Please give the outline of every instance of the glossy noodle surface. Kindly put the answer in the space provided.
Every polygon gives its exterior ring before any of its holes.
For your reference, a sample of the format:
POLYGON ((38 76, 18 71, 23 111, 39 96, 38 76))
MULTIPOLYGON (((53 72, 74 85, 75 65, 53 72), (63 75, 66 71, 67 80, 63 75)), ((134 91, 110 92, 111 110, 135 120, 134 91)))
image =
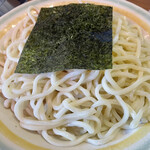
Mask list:
POLYGON ((20 126, 28 130, 37 131, 48 143, 58 146, 73 146, 85 142, 95 145, 101 145, 107 143, 113 139, 120 130, 132 129, 137 127, 142 123, 146 123, 150 121, 150 41, 144 37, 145 33, 139 26, 123 16, 116 13, 113 14, 113 69, 103 71, 75 70, 70 70, 58 72, 46 73, 36 75, 18 74, 14 73, 16 66, 25 43, 36 21, 39 11, 37 8, 29 7, 27 12, 27 16, 11 29, 6 34, 0 41, 0 92, 5 96, 4 106, 7 108, 11 108, 18 120, 19 120, 20 126))

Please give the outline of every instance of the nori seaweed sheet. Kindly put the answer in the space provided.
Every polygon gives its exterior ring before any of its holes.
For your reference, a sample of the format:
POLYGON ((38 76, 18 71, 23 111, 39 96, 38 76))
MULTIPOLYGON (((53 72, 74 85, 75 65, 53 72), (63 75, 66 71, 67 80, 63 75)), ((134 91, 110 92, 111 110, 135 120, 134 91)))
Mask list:
POLYGON ((36 74, 50 72, 60 71, 70 69, 78 69, 97 70, 101 70, 108 69, 112 68, 112 7, 106 6, 97 5, 89 4, 68 4, 70 5, 59 6, 51 8, 42 8, 38 17, 37 22, 30 35, 26 43, 17 66, 15 73, 19 73, 36 74))

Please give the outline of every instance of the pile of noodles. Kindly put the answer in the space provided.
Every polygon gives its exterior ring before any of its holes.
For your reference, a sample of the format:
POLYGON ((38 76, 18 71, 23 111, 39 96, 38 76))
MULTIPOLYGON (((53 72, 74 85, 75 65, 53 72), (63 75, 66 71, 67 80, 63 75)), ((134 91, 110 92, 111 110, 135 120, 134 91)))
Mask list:
POLYGON ((27 12, 27 16, 14 27, 10 29, 0 41, 0 91, 5 98, 4 105, 7 108, 11 108, 20 123, 20 127, 33 131, 37 131, 48 142, 57 146, 71 146, 76 145, 82 142, 87 142, 96 145, 102 145, 112 140, 121 129, 132 129, 137 127, 142 123, 147 123, 150 119, 150 46, 149 41, 144 38, 144 34, 140 27, 125 17, 118 14, 114 13, 113 18, 113 69, 103 71, 101 70, 69 70, 57 72, 45 73, 36 75, 20 74, 14 73, 18 60, 29 35, 36 21, 39 11, 37 8, 30 7, 27 12))

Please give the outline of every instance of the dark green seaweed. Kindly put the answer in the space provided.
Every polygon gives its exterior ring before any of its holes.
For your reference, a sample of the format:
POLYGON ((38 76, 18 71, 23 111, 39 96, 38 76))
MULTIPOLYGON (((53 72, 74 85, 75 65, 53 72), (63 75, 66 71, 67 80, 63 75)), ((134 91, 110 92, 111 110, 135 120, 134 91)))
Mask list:
POLYGON ((18 73, 23 73, 34 74, 59 71, 70 69, 76 69, 99 70, 108 69, 112 68, 112 7, 104 6, 89 4, 71 4, 69 5, 59 6, 51 8, 42 8, 38 17, 37 22, 30 35, 26 43, 15 72, 18 73))

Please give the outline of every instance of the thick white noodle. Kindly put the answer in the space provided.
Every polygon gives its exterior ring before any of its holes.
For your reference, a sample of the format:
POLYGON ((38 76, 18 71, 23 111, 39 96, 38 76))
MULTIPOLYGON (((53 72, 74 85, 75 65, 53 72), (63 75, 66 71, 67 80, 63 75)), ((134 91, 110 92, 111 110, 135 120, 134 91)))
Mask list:
POLYGON ((39 11, 38 8, 30 7, 27 12, 27 16, 11 29, 6 34, 0 41, 0 90, 6 99, 3 104, 7 108, 11 108, 17 118, 20 122, 21 127, 41 134, 45 140, 51 144, 58 146, 71 146, 86 142, 96 145, 101 145, 107 143, 112 140, 121 129, 132 129, 137 127, 141 123, 147 123, 150 119, 150 54, 150 46, 148 41, 143 36, 143 32, 139 26, 134 23, 131 23, 127 18, 115 13, 113 17, 113 69, 102 71, 97 70, 93 71, 83 70, 70 70, 51 73, 45 73, 36 75, 18 74, 13 73, 19 59, 25 43, 36 22, 39 11))

